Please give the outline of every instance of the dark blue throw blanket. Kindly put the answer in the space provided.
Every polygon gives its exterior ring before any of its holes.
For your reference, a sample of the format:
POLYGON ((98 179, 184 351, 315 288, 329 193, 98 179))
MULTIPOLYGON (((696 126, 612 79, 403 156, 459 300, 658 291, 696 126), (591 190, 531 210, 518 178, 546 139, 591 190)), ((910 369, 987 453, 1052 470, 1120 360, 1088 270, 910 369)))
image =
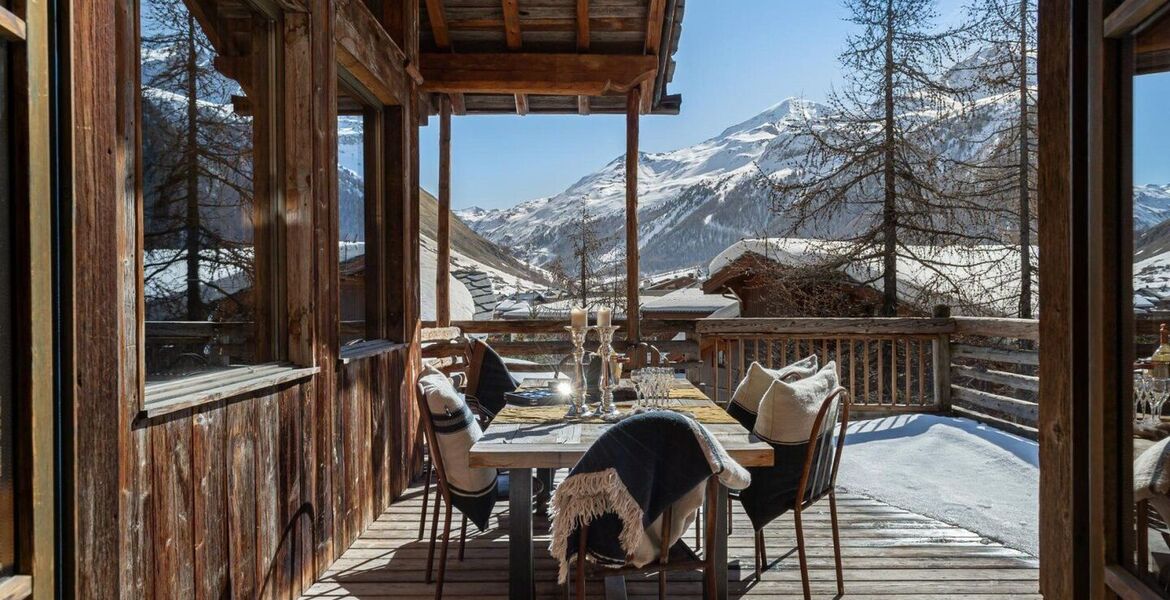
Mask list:
POLYGON ((487 344, 479 340, 473 340, 473 353, 479 360, 478 375, 475 388, 468 390, 468 394, 476 399, 481 407, 489 414, 485 415, 490 419, 507 405, 506 393, 515 391, 520 384, 511 374, 499 354, 487 344))
POLYGON ((645 540, 646 529, 671 506, 703 484, 711 476, 716 474, 727 488, 743 489, 750 481, 746 470, 727 455, 722 446, 693 418, 666 411, 654 411, 629 417, 613 426, 598 438, 554 493, 551 552, 560 562, 560 581, 564 581, 578 548, 580 525, 589 524, 588 555, 602 565, 622 566, 631 558, 636 562, 653 560, 653 556, 641 557, 636 552, 645 540))
MULTIPOLYGON (((809 445, 807 442, 792 444, 775 443, 769 442, 774 450, 774 465, 765 467, 751 467, 747 469, 751 475, 752 485, 739 493, 739 499, 755 530, 759 530, 794 507, 798 488, 809 445)), ((805 494, 807 500, 812 490, 805 494)))

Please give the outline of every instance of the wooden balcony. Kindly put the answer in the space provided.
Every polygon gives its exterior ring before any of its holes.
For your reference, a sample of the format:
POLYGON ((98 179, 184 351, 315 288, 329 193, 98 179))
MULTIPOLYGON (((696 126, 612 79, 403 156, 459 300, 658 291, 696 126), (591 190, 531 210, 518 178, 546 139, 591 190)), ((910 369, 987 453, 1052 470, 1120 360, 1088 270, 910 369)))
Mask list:
MULTIPOLYGON (((843 495, 839 503, 846 598, 952 598, 977 593, 982 598, 1038 599, 1038 560, 1019 551, 996 544, 970 531, 857 495, 843 495)), ((377 518, 301 597, 322 599, 359 598, 433 599, 435 587, 424 582, 429 531, 419 540, 419 523, 422 489, 416 484, 377 518)), ((766 528, 769 568, 757 582, 754 571, 752 533, 746 516, 735 502, 734 526, 729 546, 729 598, 802 598, 792 518, 783 516, 766 528)), ((464 560, 459 561, 451 547, 444 598, 506 599, 508 592, 507 502, 500 502, 488 530, 469 535, 464 560)), ((820 598, 836 597, 828 507, 818 505, 804 513, 813 595, 820 598)), ((539 516, 534 519, 537 598, 562 598, 555 580, 556 564, 548 553, 548 520, 539 516)), ((678 572, 670 574, 667 593, 668 598, 701 598, 701 574, 678 572)), ((629 578, 626 586, 629 597, 657 597, 657 578, 652 576, 644 579, 629 578)), ((590 581, 589 597, 602 598, 604 593, 601 581, 590 581)), ((682 538, 693 542, 693 531, 682 538)))

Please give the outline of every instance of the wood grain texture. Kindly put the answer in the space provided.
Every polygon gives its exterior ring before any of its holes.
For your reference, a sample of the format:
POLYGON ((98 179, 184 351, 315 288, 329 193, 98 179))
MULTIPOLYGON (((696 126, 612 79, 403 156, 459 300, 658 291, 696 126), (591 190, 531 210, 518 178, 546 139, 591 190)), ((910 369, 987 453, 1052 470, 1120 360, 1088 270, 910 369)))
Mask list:
POLYGON ((625 199, 625 241, 626 285, 626 303, 628 319, 626 330, 627 339, 635 344, 641 341, 641 320, 639 292, 641 283, 640 279, 638 193, 639 133, 639 111, 641 91, 638 87, 627 91, 626 124, 625 199))
POLYGON ((487 53, 464 54, 426 53, 421 56, 421 71, 424 78, 422 90, 435 93, 472 92, 478 93, 578 95, 599 96, 614 92, 625 92, 651 77, 658 66, 653 56, 635 55, 562 54, 537 54, 516 52, 503 54, 487 53))

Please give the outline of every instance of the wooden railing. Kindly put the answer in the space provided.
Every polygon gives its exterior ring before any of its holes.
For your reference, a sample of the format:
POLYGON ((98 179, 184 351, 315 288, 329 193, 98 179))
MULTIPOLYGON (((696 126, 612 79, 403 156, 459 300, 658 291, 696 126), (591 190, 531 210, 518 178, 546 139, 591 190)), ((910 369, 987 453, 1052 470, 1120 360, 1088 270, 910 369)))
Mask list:
MULTIPOLYGON (((814 353, 822 363, 836 361, 841 384, 849 390, 856 413, 934 412, 964 416, 1034 438, 1038 413, 1038 328, 1036 320, 997 318, 941 317, 935 318, 742 318, 687 321, 642 321, 642 335, 719 404, 727 403, 753 360, 774 369, 814 353)), ((561 321, 526 320, 522 321, 455 321, 449 330, 437 330, 422 352, 427 357, 457 360, 466 345, 441 339, 445 335, 482 335, 507 361, 514 372, 552 372, 571 348, 561 321)), ((619 352, 627 349, 624 322, 617 323, 623 326, 614 345, 619 352)), ((597 341, 591 336, 587 347, 592 351, 597 341)))
POLYGON ((948 319, 883 318, 821 318, 799 319, 739 318, 698 321, 697 331, 702 340, 707 392, 717 403, 727 403, 752 361, 758 361, 765 367, 776 368, 816 353, 822 365, 835 360, 842 386, 849 390, 855 410, 908 411, 945 410, 945 403, 936 384, 936 364, 946 364, 942 349, 955 325, 948 319))

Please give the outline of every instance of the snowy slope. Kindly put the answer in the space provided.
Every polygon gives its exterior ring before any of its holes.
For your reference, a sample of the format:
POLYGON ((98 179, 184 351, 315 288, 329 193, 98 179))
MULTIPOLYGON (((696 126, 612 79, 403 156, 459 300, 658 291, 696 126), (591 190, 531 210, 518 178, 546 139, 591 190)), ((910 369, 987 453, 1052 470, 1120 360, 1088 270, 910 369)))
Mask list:
MULTIPOLYGON (((762 184, 761 171, 774 178, 791 172, 804 150, 792 141, 796 119, 824 114, 825 106, 791 97, 699 144, 663 153, 641 153, 639 160, 639 238, 643 273, 653 273, 705 264, 715 255, 740 239, 789 235, 790 223, 772 208, 772 197, 762 184)), ((616 254, 624 245, 624 156, 619 156, 599 171, 586 175, 558 195, 523 202, 510 208, 487 210, 475 207, 458 212, 463 221, 491 241, 510 248, 534 264, 545 264, 557 257, 568 260, 572 254, 569 233, 583 201, 598 222, 598 231, 609 233, 604 250, 616 254)), ((953 159, 968 160, 982 155, 998 139, 991 133, 1013 118, 1018 105, 1016 93, 982 97, 970 102, 970 113, 961 119, 955 113, 915 113, 914 118, 938 123, 940 150, 953 159), (964 140, 986 140, 980 145, 964 140)), ((1170 186, 1139 186, 1135 195, 1138 228, 1149 227, 1170 216, 1170 186)), ((828 231, 797 231, 798 236, 832 237, 856 232, 856 220, 866 218, 860 206, 828 225, 828 231)), ((1004 224, 990 233, 1010 238, 1010 227, 1004 224)))
POLYGON ((837 480, 840 488, 877 499, 889 504, 965 528, 1035 556, 1038 552, 1038 443, 966 419, 920 414, 888 417, 850 423, 837 480))

